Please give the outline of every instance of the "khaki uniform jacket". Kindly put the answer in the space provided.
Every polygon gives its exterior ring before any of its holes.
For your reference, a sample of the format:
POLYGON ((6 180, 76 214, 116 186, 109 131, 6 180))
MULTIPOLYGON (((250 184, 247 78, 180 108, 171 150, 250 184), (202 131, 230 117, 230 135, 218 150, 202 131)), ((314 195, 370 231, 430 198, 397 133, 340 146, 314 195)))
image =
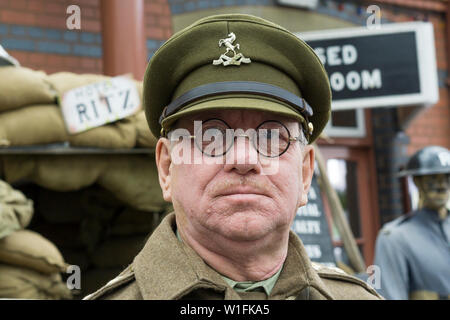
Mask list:
POLYGON ((289 238, 288 253, 281 273, 269 297, 262 292, 241 294, 232 289, 223 279, 220 274, 206 264, 194 250, 176 238, 175 230, 175 213, 167 216, 155 230, 144 247, 129 266, 119 275, 97 291, 89 295, 84 299, 155 299, 159 300, 178 299, 223 299, 227 300, 254 299, 286 299, 290 300, 299 299, 383 299, 378 293, 363 281, 348 275, 342 270, 335 268, 329 268, 310 261, 300 239, 291 231, 289 238))

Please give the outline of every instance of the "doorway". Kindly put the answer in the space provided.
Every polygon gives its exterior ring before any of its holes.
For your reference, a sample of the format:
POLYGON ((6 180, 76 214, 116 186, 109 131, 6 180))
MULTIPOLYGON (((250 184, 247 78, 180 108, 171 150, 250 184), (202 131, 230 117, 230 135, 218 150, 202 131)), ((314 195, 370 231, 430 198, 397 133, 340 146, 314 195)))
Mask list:
MULTIPOLYGON (((376 177, 372 165, 370 148, 364 147, 360 147, 320 145, 320 150, 326 164, 328 176, 333 187, 336 191, 339 197, 350 227, 366 264, 371 265, 374 257, 375 243, 379 227, 378 214, 378 208, 376 192, 376 177)), ((324 209, 329 222, 331 238, 335 249, 335 255, 337 260, 348 264, 343 247, 342 238, 333 221, 329 206, 324 196, 324 209)))

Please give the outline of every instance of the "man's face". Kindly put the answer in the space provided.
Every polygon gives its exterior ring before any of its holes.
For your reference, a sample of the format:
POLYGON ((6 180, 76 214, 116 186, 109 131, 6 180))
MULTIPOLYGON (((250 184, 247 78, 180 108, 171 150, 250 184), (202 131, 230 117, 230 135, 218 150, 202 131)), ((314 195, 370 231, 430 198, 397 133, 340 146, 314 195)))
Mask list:
POLYGON ((438 174, 434 175, 428 175, 415 177, 414 180, 420 192, 421 197, 423 200, 423 207, 431 209, 438 210, 446 206, 447 201, 448 202, 450 194, 450 175, 446 174, 438 174))
MULTIPOLYGON (((190 163, 176 164, 167 158, 173 158, 177 148, 182 142, 175 143, 169 152, 162 150, 169 144, 167 140, 160 139, 157 148, 157 160, 164 197, 168 201, 172 201, 177 215, 177 221, 184 233, 195 232, 205 235, 213 233, 233 240, 242 241, 259 239, 272 232, 286 232, 289 228, 298 207, 306 204, 308 191, 313 172, 314 154, 311 146, 304 147, 298 142, 292 142, 286 152, 277 158, 261 158, 248 138, 236 137, 232 149, 211 164, 211 158, 198 152, 194 153, 195 146, 193 142, 188 143, 192 149, 194 164, 190 163), (267 168, 274 168, 275 161, 277 170, 267 174, 267 168)), ((222 119, 233 129, 253 129, 266 120, 276 120, 281 122, 289 129, 292 138, 300 135, 299 124, 274 114, 244 110, 225 110, 204 113, 178 120, 177 128, 185 128, 194 133, 194 120, 206 120, 212 118, 222 119)))

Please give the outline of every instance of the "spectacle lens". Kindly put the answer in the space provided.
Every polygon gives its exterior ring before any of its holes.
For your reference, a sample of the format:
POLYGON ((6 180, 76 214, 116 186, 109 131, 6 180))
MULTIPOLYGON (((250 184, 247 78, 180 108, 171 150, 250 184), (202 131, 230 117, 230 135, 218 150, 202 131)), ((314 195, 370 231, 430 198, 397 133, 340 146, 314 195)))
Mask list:
POLYGON ((259 153, 267 157, 277 157, 284 153, 288 149, 290 142, 290 134, 288 129, 280 122, 274 120, 270 120, 262 123, 258 126, 256 130, 257 134, 255 143, 255 147, 259 153))
POLYGON ((205 154, 211 157, 216 157, 224 155, 233 144, 233 140, 232 131, 230 127, 223 121, 219 119, 210 119, 203 122, 200 130, 195 135, 195 142, 200 151, 205 154))
POLYGON ((203 154, 212 157, 224 156, 232 146, 236 137, 248 137, 252 142, 259 154, 268 157, 277 157, 283 154, 288 148, 290 144, 290 132, 282 123, 274 120, 269 120, 262 123, 254 130, 250 129, 250 134, 241 135, 235 136, 235 133, 225 121, 218 119, 210 119, 203 122, 202 125, 195 134, 195 144, 203 154))

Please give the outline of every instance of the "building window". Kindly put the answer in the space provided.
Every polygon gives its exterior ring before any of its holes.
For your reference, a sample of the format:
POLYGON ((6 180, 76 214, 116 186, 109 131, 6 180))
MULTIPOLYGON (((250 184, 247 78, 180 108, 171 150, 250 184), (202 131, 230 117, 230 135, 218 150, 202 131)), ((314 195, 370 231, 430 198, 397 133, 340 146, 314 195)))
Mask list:
POLYGON ((364 109, 355 109, 353 110, 346 110, 332 111, 330 120, 325 128, 325 132, 328 136, 333 137, 351 137, 362 138, 366 136, 366 132, 364 114, 364 109))

